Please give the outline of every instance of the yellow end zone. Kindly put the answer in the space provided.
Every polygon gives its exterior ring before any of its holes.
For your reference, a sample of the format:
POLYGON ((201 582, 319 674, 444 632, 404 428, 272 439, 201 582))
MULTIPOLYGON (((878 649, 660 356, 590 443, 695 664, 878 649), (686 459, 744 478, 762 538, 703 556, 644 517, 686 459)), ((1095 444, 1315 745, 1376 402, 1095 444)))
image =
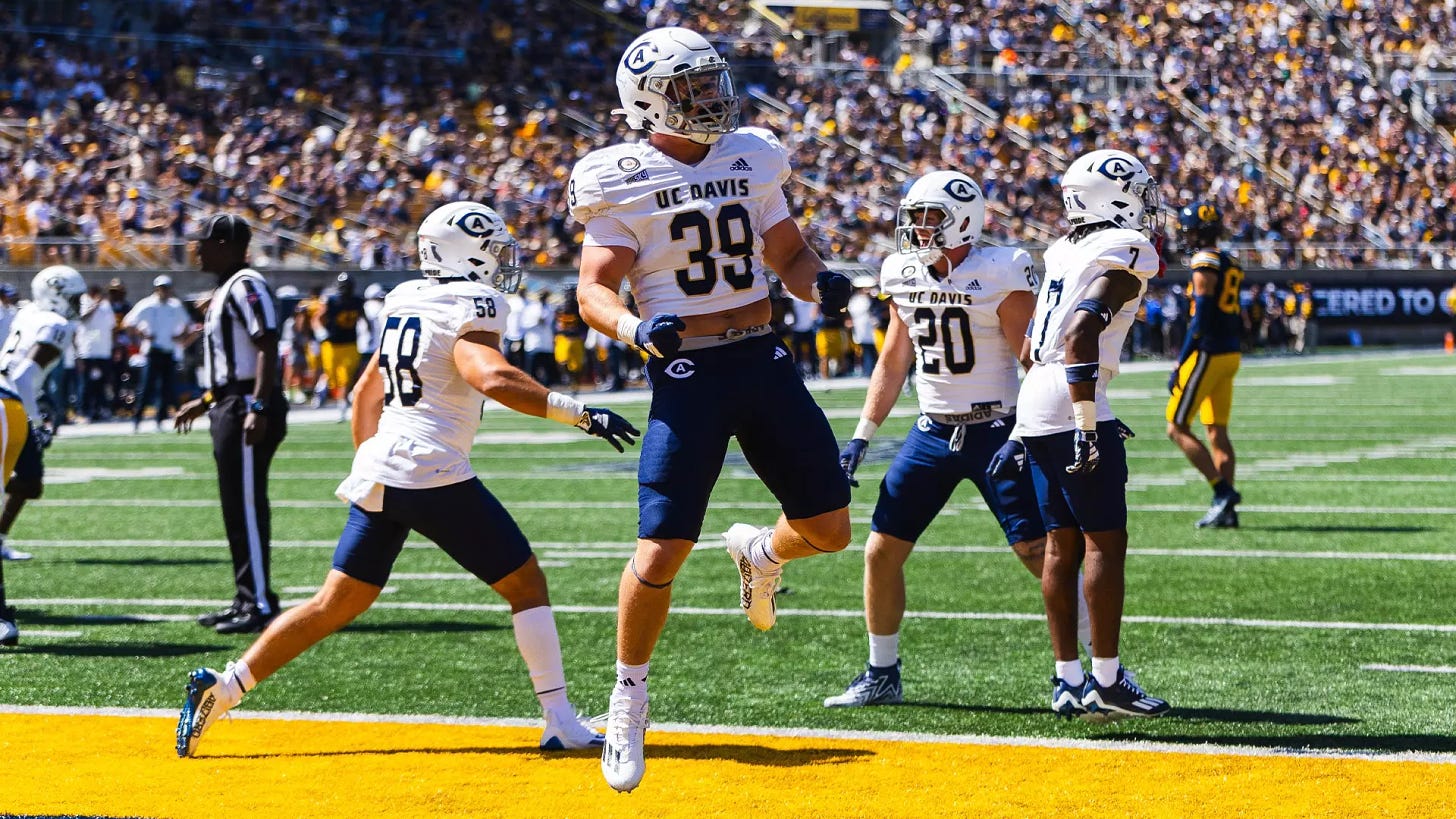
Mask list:
POLYGON ((174 720, 163 717, 0 713, 0 813, 173 817, 239 816, 359 819, 372 816, 613 817, 799 817, 1084 816, 1193 817, 1260 816, 1449 816, 1456 801, 1456 765, 1407 761, 1098 750, 850 739, 649 732, 647 777, 632 795, 615 794, 603 783, 594 753, 544 754, 536 750, 537 729, 471 725, 247 719, 224 721, 210 730, 196 759, 178 760, 173 751, 174 720))

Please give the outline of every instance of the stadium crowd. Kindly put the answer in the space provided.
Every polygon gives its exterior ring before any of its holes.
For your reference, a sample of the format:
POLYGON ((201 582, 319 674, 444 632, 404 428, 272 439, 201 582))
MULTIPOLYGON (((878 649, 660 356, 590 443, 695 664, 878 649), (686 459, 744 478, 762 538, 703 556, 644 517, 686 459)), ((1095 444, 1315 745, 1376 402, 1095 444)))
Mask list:
POLYGON ((1375 261, 1382 245, 1422 245, 1416 263, 1446 265, 1456 225, 1450 151, 1409 112, 1414 94, 1443 122, 1450 107, 1437 84, 1421 84, 1416 73, 1448 64, 1439 36, 1451 26, 1445 12, 1414 13, 1412 4, 1345 3, 1323 17, 1301 4, 1251 4, 1238 15, 1208 0, 1172 4, 1094 0, 1066 5, 1068 20, 1050 3, 899 2, 905 25, 890 47, 874 50, 865 38, 788 39, 738 2, 610 2, 562 15, 554 3, 492 3, 487 15, 467 4, 362 2, 342 10, 327 3, 169 0, 115 12, 110 26, 132 35, 113 41, 97 22, 94 36, 55 36, 40 5, 0 11, 0 180, 8 218, 3 230, 15 263, 183 264, 185 230, 217 207, 247 213, 258 228, 259 263, 381 269, 408 267, 414 223, 434 204, 463 196, 489 202, 508 219, 534 267, 571 266, 578 244, 563 201, 566 169, 613 130, 612 54, 641 26, 685 23, 727 43, 753 118, 777 129, 794 150, 797 173, 791 192, 817 243, 831 258, 873 264, 889 249, 893 207, 907 179, 949 163, 979 178, 993 204, 989 241, 1039 245, 1054 236, 1062 219, 1054 185, 1067 157, 1115 141, 1146 156, 1170 203, 1210 197, 1224 209, 1233 243, 1256 249, 1251 263, 1343 267, 1375 261), (965 96, 938 93, 931 71, 965 84, 965 96), (19 258, 28 241, 40 240, 41 253, 19 258))

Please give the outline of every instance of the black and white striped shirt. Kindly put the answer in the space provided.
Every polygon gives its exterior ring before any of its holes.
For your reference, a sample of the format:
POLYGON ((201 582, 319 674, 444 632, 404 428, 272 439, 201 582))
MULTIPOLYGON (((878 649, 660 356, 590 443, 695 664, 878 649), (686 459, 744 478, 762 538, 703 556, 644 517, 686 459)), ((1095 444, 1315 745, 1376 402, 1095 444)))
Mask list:
POLYGON ((207 310, 204 323, 205 367, 206 386, 213 388, 223 387, 233 382, 256 379, 258 350, 255 341, 266 333, 279 333, 278 306, 271 289, 261 274, 245 267, 236 273, 214 293, 207 310))

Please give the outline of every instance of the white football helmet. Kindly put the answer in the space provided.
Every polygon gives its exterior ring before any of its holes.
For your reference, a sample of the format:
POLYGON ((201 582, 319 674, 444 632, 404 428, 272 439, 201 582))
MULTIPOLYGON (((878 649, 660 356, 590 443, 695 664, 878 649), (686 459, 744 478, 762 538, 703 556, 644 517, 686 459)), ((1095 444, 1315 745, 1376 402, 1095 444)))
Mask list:
POLYGON ((740 100, 735 94, 728 64, 705 38, 693 31, 678 26, 648 30, 629 45, 617 68, 616 81, 622 108, 615 112, 624 114, 630 127, 682 137, 703 144, 713 144, 724 134, 737 130, 740 119, 740 100))
POLYGON ((485 284, 503 292, 514 292, 521 275, 518 243, 509 231, 503 219, 490 207, 469 201, 458 201, 441 206, 425 217, 418 231, 418 254, 421 273, 426 277, 439 278, 461 277, 485 284))
POLYGON ((975 244, 981 239, 985 217, 985 199, 977 183, 965 174, 957 171, 934 171, 915 181, 900 203, 897 220, 896 235, 900 252, 915 254, 922 264, 933 265, 943 257, 945 249, 975 244))
POLYGON ((1141 161, 1126 152, 1114 150, 1097 150, 1075 159, 1064 173, 1061 182, 1063 200, 1069 222, 1074 227, 1107 221, 1119 227, 1152 233, 1160 230, 1161 198, 1157 184, 1141 161))
POLYGON ((39 308, 57 313, 70 320, 78 319, 80 312, 80 296, 86 292, 86 283, 79 272, 67 265, 55 265, 40 270, 32 280, 32 301, 39 308))

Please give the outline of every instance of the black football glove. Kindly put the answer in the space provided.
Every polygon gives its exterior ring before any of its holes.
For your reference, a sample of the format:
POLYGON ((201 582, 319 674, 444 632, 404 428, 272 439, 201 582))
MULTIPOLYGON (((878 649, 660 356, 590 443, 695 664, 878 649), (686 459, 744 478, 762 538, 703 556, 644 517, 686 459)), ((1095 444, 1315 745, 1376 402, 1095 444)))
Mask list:
POLYGON ((41 424, 33 426, 31 431, 37 445, 42 450, 49 448, 53 441, 56 432, 46 422, 41 424))
POLYGON ((629 445, 635 444, 634 436, 642 435, 628 420, 605 408, 586 407, 575 425, 588 434, 605 440, 620 452, 625 452, 622 441, 629 445))
POLYGON ((840 455, 839 461, 852 487, 859 487, 858 481, 854 478, 854 474, 866 455, 868 444, 867 439, 853 438, 846 444, 840 455))
POLYGON ((1003 480, 1012 479, 1024 469, 1026 458, 1026 451, 1025 446, 1020 440, 1008 439, 993 456, 987 468, 987 475, 994 480, 1003 480))
POLYGON ((1100 460, 1100 453, 1097 446, 1098 436, 1095 431, 1080 430, 1075 430, 1074 449, 1074 463, 1064 469, 1069 474, 1087 474, 1095 470, 1100 460))
POLYGON ((850 279, 845 275, 827 270, 823 270, 818 273, 813 289, 813 296, 820 306, 822 314, 827 318, 836 319, 843 316, 853 292, 853 286, 850 279))
POLYGON ((1180 367, 1175 367, 1169 375, 1167 383, 1167 389, 1170 395, 1174 393, 1178 383, 1180 367))
POLYGON ((687 326, 677 315, 664 313, 655 315, 639 324, 634 335, 634 341, 636 346, 654 356, 664 358, 675 355, 681 347, 682 341, 680 334, 687 326))
POLYGON ((1127 425, 1119 419, 1114 419, 1115 428, 1120 438, 1125 441, 1135 437, 1136 433, 1127 425))

